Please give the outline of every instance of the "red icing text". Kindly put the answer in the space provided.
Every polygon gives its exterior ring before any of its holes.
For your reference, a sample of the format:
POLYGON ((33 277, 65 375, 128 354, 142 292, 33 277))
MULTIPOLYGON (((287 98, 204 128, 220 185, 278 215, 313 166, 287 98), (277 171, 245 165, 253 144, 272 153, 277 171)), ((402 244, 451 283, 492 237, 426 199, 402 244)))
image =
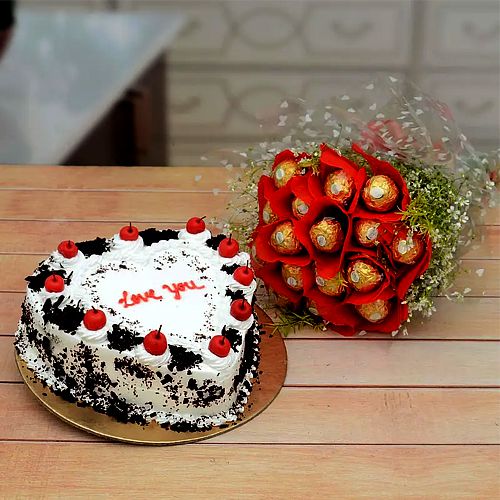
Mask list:
MULTIPOLYGON (((163 300, 163 295, 156 295, 155 289, 151 289, 143 293, 131 294, 125 290, 122 292, 122 296, 118 302, 125 308, 131 307, 142 303, 146 303, 151 300, 163 300)), ((196 285, 192 279, 191 281, 167 284, 162 285, 162 288, 174 294, 174 299, 179 300, 182 298, 181 293, 189 290, 195 290, 204 289, 205 285, 196 285)))
POLYGON ((170 285, 166 284, 163 285, 162 288, 167 290, 174 294, 174 299, 179 300, 181 299, 181 293, 187 290, 202 289, 206 287, 203 285, 199 286, 194 283, 194 281, 189 281, 191 282, 174 283, 170 285))

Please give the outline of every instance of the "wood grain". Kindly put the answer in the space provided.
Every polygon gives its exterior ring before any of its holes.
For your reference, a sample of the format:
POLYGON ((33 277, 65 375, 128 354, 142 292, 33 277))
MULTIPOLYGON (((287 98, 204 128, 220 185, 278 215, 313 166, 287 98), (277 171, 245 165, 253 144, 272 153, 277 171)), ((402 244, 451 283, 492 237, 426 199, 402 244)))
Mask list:
POLYGON ((190 194, 175 192, 168 193, 156 192, 143 193, 139 192, 115 191, 100 192, 80 191, 54 191, 6 190, 0 192, 0 219, 15 220, 22 220, 125 221, 133 220, 137 222, 183 222, 192 216, 200 214, 208 214, 212 217, 217 217, 223 214, 230 195, 224 192, 217 195, 211 193, 199 192, 190 194))
MULTIPOLYGON (((243 426, 210 440, 211 443, 350 444, 500 444, 500 438, 497 425, 500 391, 487 389, 478 390, 466 389, 360 389, 354 390, 342 388, 284 388, 268 410, 243 426), (352 425, 354 416, 357 425, 352 425)), ((45 410, 27 388, 20 384, 0 384, 0 440, 95 441, 100 439, 70 426, 61 421, 51 413, 45 410)))
POLYGON ((468 296, 482 297, 480 296, 492 297, 496 297, 500 296, 500 260, 480 260, 472 259, 463 261, 462 271, 459 274, 450 290, 451 291, 467 292, 468 296))
POLYGON ((21 315, 21 305, 24 299, 24 293, 0 293, 0 335, 11 334, 14 332, 21 315))
MULTIPOLYGON (((426 339, 463 340, 500 340, 500 298, 481 298, 467 297, 463 302, 451 302, 445 298, 436 298, 436 311, 429 320, 420 320, 416 318, 410 327, 408 336, 399 335, 392 340, 398 341, 426 339)), ((0 292, 0 335, 12 335, 16 328, 21 313, 20 307, 24 297, 24 292, 0 292)), ((288 338, 318 338, 322 339, 327 338, 350 341, 350 338, 345 338, 329 330, 323 331, 314 330, 310 328, 304 328, 290 334, 288 338)), ((387 334, 382 334, 371 333, 359 338, 363 340, 376 338, 387 339, 387 334)))
POLYGON ((227 189, 227 181, 233 174, 224 168, 216 167, 133 167, 126 168, 116 167, 34 166, 25 166, 0 166, 0 189, 69 190, 133 190, 137 191, 146 190, 179 191, 212 191, 212 189, 227 189))
POLYGON ((374 497, 399 499, 416 493, 419 498, 461 498, 490 499, 499 497, 499 478, 496 467, 500 448, 495 446, 321 446, 189 445, 166 450, 162 448, 142 448, 123 445, 84 443, 4 443, 0 448, 0 461, 6 465, 2 488, 7 497, 60 496, 62 491, 70 491, 72 496, 109 496, 111 491, 113 498, 149 498, 152 491, 168 492, 168 497, 173 499, 206 498, 291 498, 296 499, 313 497, 317 499, 374 497))
MULTIPOLYGON (((72 239, 76 241, 92 239, 98 236, 110 237, 118 232, 121 226, 129 221, 124 219, 120 222, 42 221, 20 221, 0 220, 0 253, 45 254, 52 252, 59 242, 65 239, 72 239), (15 239, 11 236, 16 233, 15 239)), ((494 259, 498 257, 498 248, 500 248, 500 226, 482 226, 482 239, 469 247, 463 257, 467 259, 494 259)), ((169 227, 176 229, 184 227, 184 222, 165 223, 149 221, 140 223, 142 229, 153 226, 161 228, 169 227)), ((216 231, 214 227, 209 225, 209 229, 216 231)))
MULTIPOLYGON (((466 287, 471 289, 469 296, 474 297, 493 297, 500 296, 500 281, 498 278, 500 271, 500 260, 480 260, 473 259, 464 261, 464 266, 465 272, 457 278, 456 282, 452 290, 462 290, 466 287), (484 270, 481 277, 476 273, 480 269, 484 270)), ((17 292, 25 291, 26 284, 24 278, 32 273, 39 263, 47 258, 46 254, 25 255, 23 254, 0 254, 0 268, 3 272, 0 275, 0 291, 17 292)))
POLYGON ((440 341, 394 342, 390 340, 338 342, 311 340, 288 340, 286 345, 290 362, 286 384, 293 385, 376 386, 467 386, 500 386, 500 372, 498 368, 498 361, 500 354, 500 344, 496 342, 446 342, 440 341))
MULTIPOLYGON (((173 191, 175 192, 105 191, 62 191, 0 190, 0 219, 6 220, 61 221, 127 221, 159 223, 183 222, 192 216, 199 214, 207 214, 211 217, 220 217, 225 213, 227 204, 233 195, 222 191, 207 192, 203 191, 190 193, 173 191)), ((492 212, 488 212, 484 220, 484 225, 500 225, 499 218, 492 212)))
MULTIPOLYGON (((500 373, 498 367, 500 356, 500 342, 446 342, 441 341, 395 342, 388 340, 380 340, 369 342, 362 340, 352 340, 348 342, 338 342, 327 339, 323 340, 290 340, 286 341, 289 363, 285 385, 316 386, 373 386, 400 387, 429 386, 500 387, 500 373)), ((11 337, 0 337, 0 381, 20 383, 21 379, 15 364, 11 337)))
MULTIPOLYGON (((100 237, 111 237, 118 232, 123 225, 131 222, 126 220, 119 222, 91 222, 31 221, 0 221, 0 253, 11 254, 32 254, 47 255, 53 251, 61 241, 69 239, 76 241, 84 241, 100 237)), ((170 223, 165 225, 153 222, 140 225, 139 230, 154 226, 160 229, 166 227, 177 229, 184 228, 185 223, 170 223)))

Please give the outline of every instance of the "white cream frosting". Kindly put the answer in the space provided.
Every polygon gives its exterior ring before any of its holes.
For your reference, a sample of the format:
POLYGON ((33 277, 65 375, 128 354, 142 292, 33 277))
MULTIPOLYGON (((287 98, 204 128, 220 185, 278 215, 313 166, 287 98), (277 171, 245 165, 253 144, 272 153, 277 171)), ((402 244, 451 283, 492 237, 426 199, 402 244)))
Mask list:
POLYGON ((226 370, 234 365, 238 358, 234 350, 232 349, 230 350, 228 355, 224 357, 220 357, 210 351, 207 343, 207 348, 204 352, 203 356, 205 364, 214 370, 220 372, 225 372, 226 370))
POLYGON ((91 344, 103 344, 107 340, 107 336, 109 329, 109 324, 107 324, 101 329, 95 331, 87 329, 82 323, 78 329, 77 328, 76 334, 83 340, 91 344))
POLYGON ((74 257, 68 258, 65 257, 57 251, 56 251, 51 254, 51 259, 59 265, 58 269, 65 269, 70 272, 73 268, 75 268, 80 265, 84 260, 85 262, 85 257, 81 251, 78 251, 74 257))
POLYGON ((171 356, 169 348, 161 355, 154 355, 150 353, 145 349, 143 344, 139 344, 134 350, 134 354, 137 359, 141 362, 148 366, 161 368, 165 366, 168 362, 171 356))
POLYGON ((247 320, 241 321, 233 317, 232 316, 229 320, 228 318, 227 324, 229 327, 238 329, 242 331, 246 331, 247 330, 252 326, 254 322, 254 318, 252 314, 247 320))
POLYGON ((112 250, 119 252, 113 254, 117 257, 124 257, 128 256, 137 255, 144 247, 144 243, 142 237, 140 236, 135 240, 124 240, 120 238, 119 234, 116 234, 112 239, 112 250))
POLYGON ((179 239, 182 240, 193 240, 197 241, 204 242, 210 238, 212 236, 210 231, 206 229, 203 231, 199 233, 195 234, 189 233, 186 229, 183 229, 179 230, 179 239))

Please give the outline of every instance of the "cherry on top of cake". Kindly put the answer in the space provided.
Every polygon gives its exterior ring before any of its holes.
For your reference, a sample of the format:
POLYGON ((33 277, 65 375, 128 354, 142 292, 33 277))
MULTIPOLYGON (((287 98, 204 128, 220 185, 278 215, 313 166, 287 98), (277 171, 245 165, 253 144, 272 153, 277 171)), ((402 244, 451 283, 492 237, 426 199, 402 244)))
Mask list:
POLYGON ((161 332, 162 325, 160 325, 158 329, 150 331, 144 338, 143 344, 145 349, 148 353, 156 356, 160 356, 164 354, 168 347, 167 339, 164 333, 161 332))

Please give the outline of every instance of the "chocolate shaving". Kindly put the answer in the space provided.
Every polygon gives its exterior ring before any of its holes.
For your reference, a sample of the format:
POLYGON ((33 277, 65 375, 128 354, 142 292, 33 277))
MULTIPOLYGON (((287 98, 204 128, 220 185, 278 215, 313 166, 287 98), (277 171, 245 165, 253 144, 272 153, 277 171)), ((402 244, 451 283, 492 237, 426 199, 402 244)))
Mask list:
POLYGON ((139 232, 139 234, 142 238, 145 246, 149 246, 160 241, 165 240, 178 239, 178 231, 172 230, 173 229, 159 230, 154 228, 150 228, 139 232))

